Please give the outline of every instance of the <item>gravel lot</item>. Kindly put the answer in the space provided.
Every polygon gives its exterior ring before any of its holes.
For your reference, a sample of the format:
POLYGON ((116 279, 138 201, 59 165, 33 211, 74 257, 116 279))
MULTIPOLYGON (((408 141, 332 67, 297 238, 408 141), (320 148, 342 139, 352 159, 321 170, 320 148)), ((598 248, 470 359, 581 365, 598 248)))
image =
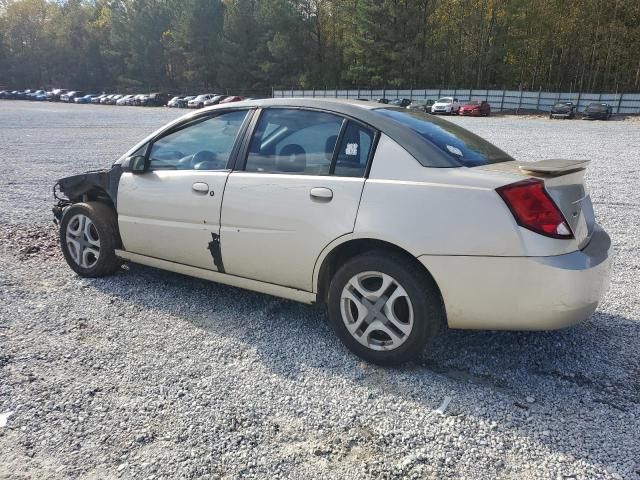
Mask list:
POLYGON ((0 101, 0 262, 0 478, 311 478, 640 479, 640 199, 640 123, 627 121, 591 122, 520 118, 454 119, 519 158, 592 158, 588 179, 598 218, 612 237, 617 252, 611 289, 593 318, 565 331, 542 333, 447 331, 420 363, 396 369, 379 368, 358 361, 334 338, 322 309, 134 265, 111 279, 80 280, 66 265, 58 251, 50 213, 52 184, 57 177, 107 165, 145 134, 183 113, 177 110, 44 104, 0 101), (443 415, 436 411, 446 397, 452 398, 443 415))

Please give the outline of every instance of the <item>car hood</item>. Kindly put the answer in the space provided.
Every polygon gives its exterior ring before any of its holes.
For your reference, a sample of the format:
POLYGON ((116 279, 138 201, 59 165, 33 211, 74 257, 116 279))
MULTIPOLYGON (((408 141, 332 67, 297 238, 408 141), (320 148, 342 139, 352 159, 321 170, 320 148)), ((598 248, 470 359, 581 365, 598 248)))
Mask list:
POLYGON ((438 107, 443 107, 450 106, 454 103, 450 102, 446 102, 448 103, 442 102, 436 102, 432 105, 438 107))

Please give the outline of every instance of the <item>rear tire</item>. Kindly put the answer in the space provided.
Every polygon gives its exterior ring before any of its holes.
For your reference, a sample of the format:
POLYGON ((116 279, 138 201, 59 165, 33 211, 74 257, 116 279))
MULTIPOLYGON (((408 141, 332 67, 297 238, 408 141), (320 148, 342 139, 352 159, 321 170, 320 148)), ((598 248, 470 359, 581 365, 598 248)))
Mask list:
POLYGON ((445 321, 444 309, 437 287, 425 271, 409 259, 396 253, 385 251, 370 251, 357 256, 348 261, 336 272, 331 281, 328 298, 329 318, 336 334, 351 351, 366 361, 381 365, 397 365, 414 359, 419 356, 433 339, 445 321))
POLYGON ((91 278, 111 275, 120 269, 122 261, 115 256, 115 249, 121 247, 121 242, 118 230, 117 217, 114 209, 100 202, 88 202, 74 204, 65 210, 60 226, 60 238, 61 248, 66 261, 72 269, 81 276, 91 278))

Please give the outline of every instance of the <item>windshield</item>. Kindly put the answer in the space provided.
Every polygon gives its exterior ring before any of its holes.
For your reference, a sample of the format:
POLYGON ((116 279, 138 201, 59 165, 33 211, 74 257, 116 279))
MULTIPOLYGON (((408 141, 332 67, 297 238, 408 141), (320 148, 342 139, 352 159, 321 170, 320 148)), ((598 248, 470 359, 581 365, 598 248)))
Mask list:
POLYGON ((451 103, 453 102, 453 98, 451 97, 444 97, 436 101, 439 103, 451 103))
POLYGON ((571 106, 571 104, 569 103, 563 102, 559 102, 554 105, 554 108, 566 108, 571 106))
POLYGON ((425 140, 453 158, 459 165, 471 167, 515 160, 511 156, 485 140, 469 131, 450 122, 436 118, 420 111, 394 108, 381 108, 374 111, 412 130, 425 140))
POLYGON ((608 106, 600 104, 596 103, 591 103, 587 108, 587 110, 594 111, 606 111, 608 106))

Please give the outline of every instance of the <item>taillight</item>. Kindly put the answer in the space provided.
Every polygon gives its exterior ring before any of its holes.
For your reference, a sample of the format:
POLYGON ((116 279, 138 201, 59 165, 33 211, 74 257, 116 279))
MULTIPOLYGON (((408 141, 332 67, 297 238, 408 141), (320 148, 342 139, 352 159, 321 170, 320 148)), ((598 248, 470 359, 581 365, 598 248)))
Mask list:
POLYGON ((514 216, 518 225, 540 234, 553 238, 566 239, 575 238, 562 214, 552 199, 545 190, 543 182, 537 179, 528 179, 497 188, 497 192, 505 202, 514 216))

